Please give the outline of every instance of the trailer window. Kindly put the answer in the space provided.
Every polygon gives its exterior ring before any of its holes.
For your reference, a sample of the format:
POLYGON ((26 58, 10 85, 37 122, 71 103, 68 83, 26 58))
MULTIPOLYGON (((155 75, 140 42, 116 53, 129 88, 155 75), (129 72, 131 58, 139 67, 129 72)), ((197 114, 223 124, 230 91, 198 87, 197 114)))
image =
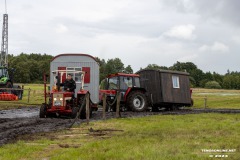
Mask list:
POLYGON ((73 80, 75 80, 76 83, 81 83, 81 73, 71 73, 74 71, 82 71, 82 68, 80 67, 67 67, 67 72, 66 77, 68 73, 69 74, 72 74, 73 80))
POLYGON ((172 76, 173 88, 180 88, 179 81, 179 76, 172 76))

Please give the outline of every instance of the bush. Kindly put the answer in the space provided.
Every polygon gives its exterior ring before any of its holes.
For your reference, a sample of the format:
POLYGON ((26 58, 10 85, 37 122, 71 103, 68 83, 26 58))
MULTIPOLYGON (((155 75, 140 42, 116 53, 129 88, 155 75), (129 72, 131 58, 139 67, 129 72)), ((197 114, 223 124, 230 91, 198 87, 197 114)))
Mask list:
POLYGON ((205 84, 205 88, 212 89, 221 89, 222 88, 218 82, 214 81, 210 81, 205 84))

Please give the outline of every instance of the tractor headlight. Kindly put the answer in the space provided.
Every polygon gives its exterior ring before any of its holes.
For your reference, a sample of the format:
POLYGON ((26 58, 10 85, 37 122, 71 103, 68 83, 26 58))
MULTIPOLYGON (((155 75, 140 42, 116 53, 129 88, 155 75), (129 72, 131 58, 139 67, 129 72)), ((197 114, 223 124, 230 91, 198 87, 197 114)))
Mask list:
POLYGON ((58 100, 56 99, 58 98, 54 98, 54 101, 58 100))

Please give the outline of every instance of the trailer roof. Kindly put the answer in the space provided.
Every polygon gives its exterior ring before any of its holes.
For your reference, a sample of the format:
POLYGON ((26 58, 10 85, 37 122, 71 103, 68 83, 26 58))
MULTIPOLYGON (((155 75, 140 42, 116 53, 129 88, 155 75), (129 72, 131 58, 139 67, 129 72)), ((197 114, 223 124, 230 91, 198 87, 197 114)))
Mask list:
POLYGON ((108 78, 119 76, 133 77, 141 77, 137 74, 133 74, 121 73, 114 73, 116 74, 112 74, 108 75, 108 78))
POLYGON ((191 75, 187 72, 183 72, 179 71, 168 70, 156 69, 145 69, 141 70, 135 73, 138 74, 144 71, 154 71, 162 73, 170 73, 184 75, 191 75))
POLYGON ((92 56, 87 54, 77 53, 63 53, 65 54, 60 54, 52 58, 51 62, 55 60, 57 58, 63 56, 86 56, 91 58, 97 62, 96 58, 92 56))

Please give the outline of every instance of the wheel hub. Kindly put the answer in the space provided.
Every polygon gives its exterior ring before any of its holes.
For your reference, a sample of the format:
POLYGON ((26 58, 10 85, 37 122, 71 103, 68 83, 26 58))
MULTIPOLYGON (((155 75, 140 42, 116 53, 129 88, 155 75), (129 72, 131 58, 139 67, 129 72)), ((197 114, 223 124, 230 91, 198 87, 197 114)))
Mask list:
POLYGON ((140 109, 144 107, 144 101, 142 97, 136 97, 135 99, 134 97, 133 104, 135 107, 140 109))

